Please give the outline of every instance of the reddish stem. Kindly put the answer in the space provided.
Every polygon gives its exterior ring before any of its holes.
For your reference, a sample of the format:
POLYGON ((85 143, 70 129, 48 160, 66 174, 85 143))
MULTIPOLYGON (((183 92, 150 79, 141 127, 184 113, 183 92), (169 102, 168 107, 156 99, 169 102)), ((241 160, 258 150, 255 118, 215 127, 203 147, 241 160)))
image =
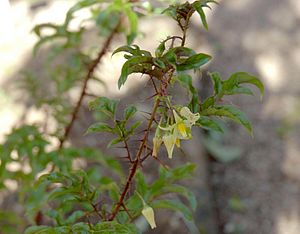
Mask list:
POLYGON ((106 54, 107 50, 111 43, 115 35, 116 34, 120 24, 118 24, 111 33, 104 43, 104 44, 101 50, 99 51, 98 56, 94 59, 89 68, 86 76, 84 79, 83 84, 79 98, 75 107, 72 113, 71 119, 69 123, 65 128, 65 131, 63 136, 60 140, 59 149, 63 148, 64 143, 68 137, 72 128, 77 117, 84 98, 87 94, 86 92, 87 88, 88 82, 93 76, 95 70, 97 66, 100 62, 104 55, 106 54))
POLYGON ((148 137, 150 130, 156 114, 157 109, 161 100, 157 99, 154 105, 154 106, 151 117, 148 124, 147 129, 145 132, 143 139, 141 143, 135 159, 130 169, 130 172, 128 176, 127 181, 118 201, 111 214, 108 220, 111 221, 114 219, 117 214, 124 203, 123 204, 126 195, 130 187, 130 185, 137 171, 138 166, 140 162, 142 153, 143 153, 148 137))

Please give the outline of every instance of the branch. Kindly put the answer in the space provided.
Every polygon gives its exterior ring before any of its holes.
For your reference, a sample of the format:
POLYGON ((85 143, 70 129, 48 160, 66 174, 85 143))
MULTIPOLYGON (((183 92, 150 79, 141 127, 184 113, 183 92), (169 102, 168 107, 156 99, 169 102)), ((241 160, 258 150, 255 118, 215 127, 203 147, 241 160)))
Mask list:
POLYGON ((97 57, 93 61, 90 65, 87 74, 84 79, 83 84, 79 98, 75 107, 72 113, 71 119, 69 123, 65 128, 64 134, 62 138, 60 140, 59 149, 63 148, 64 143, 68 137, 75 121, 77 117, 84 98, 87 94, 86 92, 87 88, 88 82, 93 76, 95 69, 100 62, 104 55, 106 54, 107 50, 111 43, 115 35, 116 34, 120 24, 120 22, 119 22, 104 43, 104 44, 97 57))
POLYGON ((126 195, 130 187, 130 185, 137 171, 138 166, 140 163, 142 152, 143 154, 144 147, 146 144, 150 130, 154 121, 155 115, 161 99, 157 99, 154 105, 150 120, 149 121, 148 125, 138 151, 135 159, 130 169, 130 172, 128 176, 126 184, 115 207, 112 212, 111 215, 108 220, 111 221, 114 219, 117 214, 124 203, 123 204, 126 195))

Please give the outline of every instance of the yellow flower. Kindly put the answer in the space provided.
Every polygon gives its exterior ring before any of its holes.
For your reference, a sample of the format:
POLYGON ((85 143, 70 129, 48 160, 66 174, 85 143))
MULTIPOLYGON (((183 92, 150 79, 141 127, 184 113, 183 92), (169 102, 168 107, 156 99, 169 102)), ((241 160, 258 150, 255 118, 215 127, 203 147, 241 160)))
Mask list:
POLYGON ((157 157, 159 149, 163 141, 161 137, 155 136, 153 139, 153 148, 152 155, 153 157, 157 157))
POLYGON ((176 130, 174 131, 178 130, 181 135, 185 138, 187 138, 188 137, 187 130, 186 126, 182 118, 180 117, 179 116, 176 111, 173 110, 173 112, 175 119, 176 124, 175 122, 175 124, 176 130))
POLYGON ((187 126, 184 120, 179 116, 175 110, 173 110, 173 114, 175 119, 175 123, 169 126, 165 127, 163 127, 159 126, 159 128, 165 131, 169 131, 170 132, 178 138, 181 139, 186 139, 190 138, 190 126, 187 126))
POLYGON ((150 225, 152 229, 156 228, 156 226, 154 212, 153 208, 147 205, 144 205, 144 209, 143 207, 142 213, 145 218, 150 225))
POLYGON ((183 116, 186 120, 184 121, 186 124, 187 125, 191 127, 191 126, 195 124, 198 119, 200 118, 200 114, 198 113, 195 114, 191 112, 189 108, 187 107, 182 107, 180 111, 180 115, 183 116))
POLYGON ((175 135, 169 134, 168 135, 164 135, 163 137, 163 141, 166 148, 167 150, 168 156, 171 160, 173 152, 175 144, 178 145, 177 143, 177 139, 175 135))
MULTIPOLYGON (((163 127, 159 125, 159 129, 166 131, 165 135, 161 138, 166 148, 168 153, 168 156, 171 160, 173 154, 174 146, 180 147, 180 140, 183 139, 191 139, 192 135, 191 134, 191 128, 196 122, 200 117, 199 113, 193 114, 188 107, 182 107, 180 111, 180 115, 174 110, 173 109, 173 114, 175 122, 174 124, 163 127)), ((158 149, 162 142, 157 138, 156 140, 154 137, 153 142, 153 156, 158 154, 157 153, 158 149)))

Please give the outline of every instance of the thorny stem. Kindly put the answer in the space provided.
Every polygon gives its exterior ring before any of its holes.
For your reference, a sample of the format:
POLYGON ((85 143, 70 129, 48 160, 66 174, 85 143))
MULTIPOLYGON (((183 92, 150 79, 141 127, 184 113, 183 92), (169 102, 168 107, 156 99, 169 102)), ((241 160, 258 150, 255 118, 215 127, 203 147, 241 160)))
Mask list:
MULTIPOLYGON (((137 152, 136 157, 132 164, 125 186, 122 192, 118 201, 113 209, 113 210, 108 220, 108 221, 112 221, 118 213, 120 209, 124 204, 124 200, 130 188, 130 186, 135 175, 137 171, 138 167, 141 163, 143 158, 141 158, 142 155, 146 145, 147 145, 148 136, 150 132, 153 122, 155 122, 155 118, 157 110, 160 105, 160 100, 161 99, 157 98, 154 104, 153 110, 152 110, 150 119, 149 120, 147 128, 141 141, 141 143, 137 152)), ((160 91, 162 90, 166 90, 171 78, 174 71, 174 69, 171 69, 169 76, 166 82, 164 83, 162 82, 163 85, 161 86, 160 91)))
POLYGON ((63 136, 60 140, 59 149, 62 149, 65 142, 68 137, 76 119, 78 115, 83 100, 86 95, 88 95, 86 91, 87 89, 88 82, 93 76, 95 70, 97 66, 100 62, 104 55, 106 54, 107 50, 111 43, 120 25, 120 21, 115 28, 113 30, 109 36, 104 43, 102 48, 99 52, 97 57, 94 59, 89 68, 86 76, 84 79, 83 84, 79 98, 74 109, 72 113, 71 119, 67 126, 65 127, 65 131, 63 136))
POLYGON ((130 187, 132 180, 134 177, 137 171, 138 165, 139 165, 142 153, 143 153, 144 147, 148 138, 149 133, 156 114, 156 112, 160 102, 160 99, 158 98, 155 103, 153 109, 148 125, 141 143, 137 152, 136 157, 130 169, 130 172, 128 176, 127 181, 118 201, 110 216, 108 220, 111 221, 113 220, 119 211, 123 204, 126 195, 130 187))
MULTIPOLYGON (((147 154, 144 158, 141 158, 146 145, 146 149, 147 148, 147 144, 148 136, 152 126, 153 122, 155 122, 155 117, 157 110, 160 105, 160 100, 161 99, 157 98, 154 105, 148 124, 147 128, 145 132, 134 161, 133 162, 124 188, 122 192, 118 201, 114 207, 110 216, 107 221, 113 221, 116 216, 120 210, 121 207, 125 207, 124 202, 124 200, 130 188, 130 186, 139 166, 148 156, 147 154)), ((186 34, 188 27, 188 25, 192 12, 189 12, 186 22, 185 26, 181 29, 183 29, 183 36, 181 37, 172 37, 167 39, 167 40, 171 39, 180 38, 182 42, 180 46, 184 46, 186 41, 186 34)), ((162 86, 161 84, 160 92, 156 93, 161 96, 161 95, 165 95, 166 90, 169 83, 172 77, 174 70, 172 69, 168 78, 166 82, 165 83, 162 79, 161 82, 162 86)), ((150 79, 152 80, 155 90, 157 91, 157 89, 151 75, 150 79)))
POLYGON ((194 11, 190 10, 187 15, 186 20, 186 22, 184 26, 182 27, 183 33, 181 46, 184 46, 186 41, 186 36, 189 23, 191 17, 193 13, 193 12, 194 11))
POLYGON ((130 161, 128 162, 133 163, 129 149, 129 148, 128 144, 127 139, 124 139, 125 148, 127 153, 127 157, 126 158, 130 161))

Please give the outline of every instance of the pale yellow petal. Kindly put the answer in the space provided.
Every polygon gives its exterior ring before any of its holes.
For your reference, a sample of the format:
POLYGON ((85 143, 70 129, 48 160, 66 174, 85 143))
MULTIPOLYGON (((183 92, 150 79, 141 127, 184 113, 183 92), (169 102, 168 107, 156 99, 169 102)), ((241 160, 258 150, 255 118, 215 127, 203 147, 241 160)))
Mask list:
POLYGON ((175 120, 176 123, 182 122, 183 120, 177 113, 174 109, 173 112, 173 113, 175 120))
POLYGON ((175 143, 178 148, 180 148, 180 140, 181 139, 177 138, 175 143))
POLYGON ((184 122, 179 123, 177 124, 177 128, 181 135, 185 138, 187 137, 187 133, 186 124, 185 126, 184 122))
POLYGON ((150 206, 147 205, 143 208, 142 213, 143 215, 147 221, 150 225, 152 229, 156 228, 156 224, 155 220, 154 211, 150 206))
POLYGON ((175 128, 175 124, 165 127, 163 127, 159 125, 159 128, 165 131, 170 131, 174 129, 175 128))
POLYGON ((163 136, 163 141, 167 150, 168 156, 171 160, 173 152, 175 143, 176 143, 176 139, 178 139, 173 135, 170 134, 168 135, 163 136))
POLYGON ((159 149, 162 143, 162 139, 159 137, 154 137, 153 140, 153 148, 152 155, 153 157, 157 157, 159 149))
POLYGON ((180 111, 180 115, 186 118, 188 122, 190 125, 194 125, 199 118, 200 118, 200 114, 198 113, 195 114, 191 112, 189 108, 187 107, 182 107, 180 111))

